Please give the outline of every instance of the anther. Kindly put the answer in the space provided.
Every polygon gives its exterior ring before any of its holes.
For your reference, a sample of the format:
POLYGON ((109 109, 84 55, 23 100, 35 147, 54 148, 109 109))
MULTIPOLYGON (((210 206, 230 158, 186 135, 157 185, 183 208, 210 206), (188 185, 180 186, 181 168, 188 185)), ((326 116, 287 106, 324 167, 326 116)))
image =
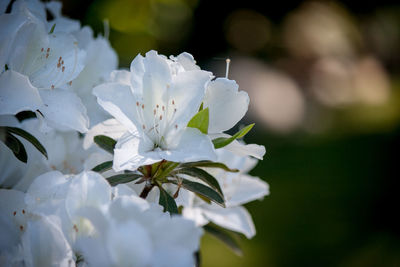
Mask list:
POLYGON ((50 48, 47 48, 47 52, 49 53, 50 52, 50 48))
POLYGON ((142 109, 144 109, 144 104, 142 104, 142 109))
POLYGON ((156 108, 159 108, 159 105, 157 103, 156 108))
POLYGON ((177 123, 175 126, 176 130, 178 127, 177 123))
POLYGON ((15 212, 14 210, 13 215, 16 216, 16 211, 15 212))
POLYGON ((25 210, 23 208, 22 213, 25 214, 25 210))
POLYGON ((160 115, 160 120, 162 120, 162 115, 160 115))
POLYGON ((45 51, 44 50, 44 48, 41 48, 41 52, 45 51))
POLYGON ((139 106, 139 102, 136 102, 136 105, 139 106))
POLYGON ((153 110, 154 115, 156 115, 156 109, 153 110))
POLYGON ((21 224, 20 227, 19 227, 22 232, 24 229, 24 228, 21 224))
POLYGON ((62 70, 63 73, 65 69, 65 68, 63 65, 62 70))
POLYGON ((61 63, 63 66, 64 62, 63 59, 61 63))
POLYGON ((46 59, 50 56, 48 55, 50 54, 46 53, 46 59))
POLYGON ((172 101, 172 105, 175 105, 175 103, 173 99, 172 101))
POLYGON ((162 110, 165 111, 165 106, 162 106, 162 110))
POLYGON ((57 68, 60 68, 61 66, 61 64, 59 62, 57 65, 57 68))
POLYGON ((71 86, 72 85, 72 81, 71 80, 68 84, 71 86))
POLYGON ((54 89, 55 86, 53 85, 51 85, 51 89, 54 89))
POLYGON ((74 229, 76 233, 78 232, 78 228, 74 223, 73 229, 74 229))
POLYGON ((143 123, 142 127, 144 130, 146 128, 144 124, 143 123))

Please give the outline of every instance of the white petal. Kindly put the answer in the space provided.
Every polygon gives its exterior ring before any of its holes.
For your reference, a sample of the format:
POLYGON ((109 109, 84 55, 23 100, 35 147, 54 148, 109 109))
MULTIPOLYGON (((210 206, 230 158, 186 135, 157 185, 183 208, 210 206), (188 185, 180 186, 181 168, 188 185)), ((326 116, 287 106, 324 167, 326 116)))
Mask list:
POLYGON ((230 129, 243 118, 248 109, 249 102, 249 98, 247 93, 243 91, 238 91, 238 86, 235 81, 224 78, 219 78, 209 83, 204 101, 204 107, 208 107, 210 112, 209 127, 209 133, 219 133, 230 129))
POLYGON ((229 186, 235 187, 228 189, 231 193, 229 197, 227 197, 226 201, 226 205, 230 207, 236 206, 250 202, 254 200, 263 198, 264 196, 269 195, 269 185, 257 177, 249 176, 251 175, 241 174, 238 178, 236 182, 229 186))
POLYGON ((115 70, 111 72, 110 77, 110 81, 113 82, 119 83, 130 86, 131 84, 131 80, 130 82, 131 76, 135 75, 135 74, 132 73, 132 75, 131 74, 129 71, 125 70, 115 70))
POLYGON ((115 171, 128 170, 136 170, 139 166, 151 164, 162 160, 158 153, 159 152, 152 151, 155 145, 148 139, 146 135, 141 136, 137 131, 133 134, 128 132, 123 137, 119 139, 115 147, 114 151, 114 155, 113 168, 115 171))
POLYGON ((25 194, 19 191, 13 190, 0 189, 0 251, 10 250, 19 243, 19 239, 23 231, 26 226, 26 219, 24 218, 26 213, 26 206, 24 202, 24 198, 25 194))
POLYGON ((266 150, 264 146, 255 144, 246 144, 239 142, 235 139, 233 142, 223 148, 230 151, 237 155, 242 156, 251 156, 256 158, 262 160, 266 152, 266 150))
POLYGON ((93 138, 98 135, 105 135, 111 138, 115 139, 119 139, 128 129, 118 121, 115 119, 110 119, 96 125, 87 132, 85 136, 83 145, 85 149, 87 149, 93 144, 94 144, 93 138))
POLYGON ((108 183, 100 174, 93 172, 84 172, 74 177, 69 187, 68 192, 66 196, 65 203, 67 212, 71 219, 73 220, 79 210, 83 207, 90 207, 101 208, 107 205, 111 200, 111 187, 108 183))
POLYGON ((130 82, 126 83, 125 78, 123 84, 128 84, 132 86, 133 90, 134 93, 139 94, 143 94, 142 87, 143 89, 143 76, 145 72, 144 59, 143 55, 138 54, 131 63, 130 68, 130 77, 129 75, 130 82))
POLYGON ((129 129, 136 129, 135 124, 138 125, 135 118, 136 114, 135 110, 135 106, 136 100, 129 86, 117 83, 106 83, 98 86, 93 89, 93 93, 97 98, 99 104, 116 119, 129 129))
POLYGON ((181 64, 186 71, 195 70, 200 70, 200 67, 196 65, 196 62, 191 54, 186 52, 184 52, 180 54, 174 59, 180 64, 181 64))
POLYGON ((194 71, 183 72, 173 77, 173 82, 170 89, 168 90, 169 96, 170 101, 174 100, 177 109, 174 122, 171 122, 172 125, 176 124, 181 127, 184 127, 189 121, 198 111, 200 105, 205 93, 205 89, 206 85, 211 78, 211 73, 199 70, 192 70, 194 71))
POLYGON ((7 114, 12 115, 16 114, 21 111, 30 110, 34 111, 40 108, 42 102, 39 94, 37 89, 33 87, 28 78, 28 77, 17 72, 9 70, 0 75, 0 115, 4 115, 7 114))
POLYGON ((54 222, 50 217, 41 217, 39 220, 28 222, 27 228, 22 238, 22 248, 24 255, 25 264, 28 266, 38 266, 36 267, 45 266, 60 266, 64 267, 73 266, 74 263, 72 250, 65 237, 59 225, 54 222))
POLYGON ((75 93, 60 89, 56 89, 52 90, 40 90, 40 96, 42 97, 44 105, 39 109, 44 116, 49 125, 55 128, 60 130, 73 129, 83 133, 88 130, 89 122, 86 113, 86 109, 82 103, 80 99, 75 93))
POLYGON ((167 160, 177 162, 187 162, 205 160, 210 160, 215 161, 217 157, 215 151, 213 144, 208 136, 201 133, 198 129, 186 127, 181 135, 176 137, 176 140, 173 140, 174 144, 173 142, 168 150, 159 152, 160 157, 167 160))
POLYGON ((251 216, 248 212, 244 207, 239 206, 239 207, 226 208, 216 207, 212 209, 203 210, 206 217, 216 224, 224 228, 225 228, 242 233, 249 239, 253 237, 256 233, 254 224, 252 220, 251 216))

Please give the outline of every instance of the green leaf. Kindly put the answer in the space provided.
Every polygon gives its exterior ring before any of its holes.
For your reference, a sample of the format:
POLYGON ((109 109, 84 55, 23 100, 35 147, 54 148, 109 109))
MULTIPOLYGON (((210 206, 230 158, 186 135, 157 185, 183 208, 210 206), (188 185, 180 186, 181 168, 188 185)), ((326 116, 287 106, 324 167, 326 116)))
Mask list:
MULTIPOLYGON (((225 208, 224 200, 222 196, 217 192, 213 189, 209 187, 199 183, 190 181, 186 179, 182 179, 181 182, 182 180, 181 186, 186 189, 193 192, 201 195, 221 206, 225 208)), ((173 181, 171 182, 178 185, 178 181, 173 181)))
POLYGON ((219 227, 217 227, 211 224, 208 224, 202 227, 205 231, 219 240, 229 247, 229 248, 233 250, 233 252, 239 256, 241 256, 244 254, 236 241, 232 236, 232 234, 228 231, 219 227))
POLYGON ((255 124, 254 123, 245 127, 232 136, 228 138, 222 137, 217 138, 213 140, 212 141, 214 145, 215 149, 221 148, 226 146, 232 142, 236 139, 242 138, 244 136, 252 129, 255 124))
POLYGON ((175 201, 173 197, 169 195, 169 193, 163 189, 161 185, 159 185, 160 194, 159 199, 159 204, 163 206, 164 208, 164 212, 168 211, 171 214, 178 214, 178 209, 175 201))
POLYGON ((160 173, 161 174, 158 174, 156 173, 155 179, 159 181, 163 181, 164 178, 168 176, 171 172, 172 171, 179 165, 179 163, 173 162, 169 162, 165 163, 160 173))
POLYGON ((15 136, 8 132, 6 132, 5 141, 5 145, 10 148, 13 153, 16 157, 16 158, 25 163, 27 163, 27 154, 25 149, 22 143, 15 136))
POLYGON ((29 133, 19 128, 11 127, 6 127, 6 131, 10 132, 23 138, 30 142, 32 145, 48 159, 48 155, 46 150, 42 144, 33 136, 29 133))
POLYGON ((229 172, 239 172, 239 170, 237 169, 231 169, 224 164, 223 163, 215 162, 205 160, 203 161, 194 162, 184 163, 180 164, 179 168, 198 167, 217 168, 219 168, 229 172))
POLYGON ((104 162, 94 167, 92 170, 93 171, 101 173, 112 169, 113 161, 108 161, 104 162))
POLYGON ((207 108, 200 111, 195 115, 193 117, 189 122, 187 126, 192 128, 196 128, 199 129, 202 133, 206 134, 208 133, 209 121, 209 109, 207 108))
POLYGON ((199 179, 203 181, 218 191, 223 198, 223 194, 219 184, 217 180, 212 175, 205 171, 201 169, 193 167, 188 167, 190 168, 185 168, 177 170, 174 174, 185 174, 199 179))
POLYGON ((99 135, 94 137, 94 142, 103 149, 112 154, 114 153, 114 148, 117 142, 113 139, 107 136, 103 135, 99 135))
POLYGON ((119 184, 127 183, 133 181, 134 181, 139 178, 143 176, 142 175, 133 173, 130 173, 126 174, 120 174, 116 175, 106 178, 108 182, 109 182, 111 186, 115 186, 119 184))
POLYGON ((53 25, 50 30, 49 33, 50 34, 52 34, 54 31, 56 24, 53 24, 53 25))

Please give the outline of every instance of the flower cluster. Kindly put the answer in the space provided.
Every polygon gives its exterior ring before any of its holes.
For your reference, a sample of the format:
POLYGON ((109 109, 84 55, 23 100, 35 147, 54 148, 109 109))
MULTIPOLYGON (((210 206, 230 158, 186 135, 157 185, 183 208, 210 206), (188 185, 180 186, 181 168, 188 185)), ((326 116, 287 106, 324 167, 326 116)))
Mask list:
POLYGON ((240 91, 236 82, 227 78, 215 78, 212 73, 202 70, 189 53, 166 57, 153 50, 134 59, 129 70, 117 70, 117 56, 106 38, 100 35, 95 37, 90 28, 63 16, 60 2, 40 2, 36 0, 17 0, 0 6, 0 144, 0 266, 191 266, 195 264, 201 236, 206 231, 223 239, 238 252, 238 248, 231 236, 231 231, 240 233, 251 239, 255 234, 255 228, 249 213, 242 205, 270 194, 268 185, 260 179, 247 174, 265 154, 265 147, 254 144, 245 144, 241 139, 254 125, 248 125, 232 135, 225 133, 237 124, 247 112, 249 101, 248 93, 240 91))

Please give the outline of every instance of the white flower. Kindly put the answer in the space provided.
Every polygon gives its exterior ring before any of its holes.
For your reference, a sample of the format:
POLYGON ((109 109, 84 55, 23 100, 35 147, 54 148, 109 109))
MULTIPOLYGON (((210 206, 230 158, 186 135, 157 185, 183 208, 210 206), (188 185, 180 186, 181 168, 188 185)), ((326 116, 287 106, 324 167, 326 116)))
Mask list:
POLYGON ((218 150, 218 161, 224 163, 231 168, 236 168, 241 171, 238 173, 230 173, 222 170, 210 169, 206 169, 218 180, 225 197, 226 208, 223 208, 213 203, 209 204, 200 199, 190 192, 189 197, 181 204, 184 205, 183 214, 184 216, 193 220, 199 225, 205 225, 210 221, 225 228, 245 234, 249 239, 255 235, 255 228, 250 215, 244 207, 240 206, 251 201, 262 198, 269 194, 269 185, 257 177, 253 177, 245 173, 254 167, 258 160, 248 157, 240 157, 224 149, 218 150))
POLYGON ((197 129, 186 127, 189 120, 197 113, 205 92, 205 87, 210 79, 210 73, 199 70, 187 71, 177 63, 160 56, 154 51, 149 51, 144 58, 140 54, 132 61, 129 86, 124 82, 105 83, 96 87, 93 91, 98 99, 98 103, 129 130, 119 139, 115 149, 114 166, 115 171, 126 169, 134 170, 142 165, 155 163, 163 159, 178 162, 182 162, 202 160, 215 160, 215 153, 211 140, 197 129))
POLYGON ((87 238, 83 237, 77 241, 81 249, 83 258, 89 266, 98 266, 102 265, 111 266, 194 266, 194 252, 199 249, 199 240, 203 230, 196 228, 192 222, 179 216, 170 217, 169 213, 163 213, 161 207, 155 204, 150 204, 144 200, 136 196, 119 196, 113 200, 107 213, 101 213, 93 209, 88 209, 83 212, 87 217, 95 226, 98 234, 93 238, 87 238))
POLYGON ((3 70, 0 75, 0 115, 12 115, 25 110, 39 111, 39 115, 44 117, 46 123, 61 130, 73 129, 83 132, 87 131, 88 121, 85 108, 78 96, 68 89, 70 82, 75 79, 84 67, 85 52, 78 48, 76 40, 71 34, 62 32, 49 34, 45 24, 41 18, 34 16, 39 13, 40 8, 32 10, 28 9, 35 4, 25 5, 18 1, 11 14, 1 14, 0 19, 3 26, 0 32, 0 65, 3 70))

